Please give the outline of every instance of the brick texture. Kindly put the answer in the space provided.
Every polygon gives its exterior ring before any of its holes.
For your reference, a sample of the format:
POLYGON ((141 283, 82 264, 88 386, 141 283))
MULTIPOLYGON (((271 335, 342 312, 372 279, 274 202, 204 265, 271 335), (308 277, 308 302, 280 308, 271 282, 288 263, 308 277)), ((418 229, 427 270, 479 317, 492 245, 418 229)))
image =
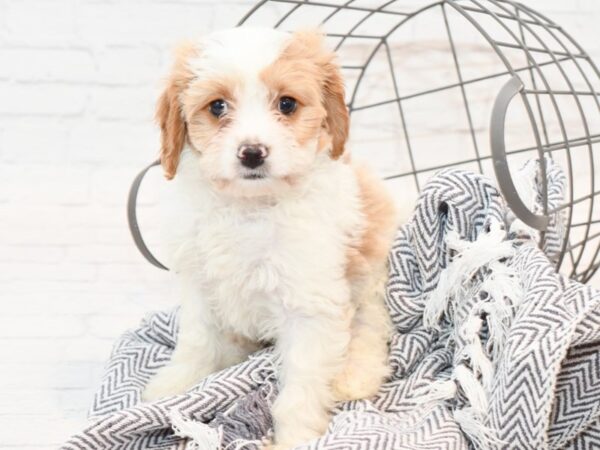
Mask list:
MULTIPOLYGON (((115 337, 137 323, 146 312, 171 305, 168 274, 150 267, 135 250, 126 227, 125 202, 127 189, 134 174, 157 155, 158 133, 152 121, 154 103, 170 60, 170 50, 175 42, 214 29, 233 25, 254 2, 250 0, 147 0, 125 1, 91 0, 0 0, 0 285, 0 449, 42 449, 54 447, 84 423, 86 410, 115 337)), ((600 44, 597 29, 600 18, 600 3, 596 0, 526 0, 527 4, 559 22, 600 62, 600 44)), ((159 174, 152 174, 144 185, 140 198, 142 226, 151 245, 157 244, 157 199, 164 183, 159 174)))

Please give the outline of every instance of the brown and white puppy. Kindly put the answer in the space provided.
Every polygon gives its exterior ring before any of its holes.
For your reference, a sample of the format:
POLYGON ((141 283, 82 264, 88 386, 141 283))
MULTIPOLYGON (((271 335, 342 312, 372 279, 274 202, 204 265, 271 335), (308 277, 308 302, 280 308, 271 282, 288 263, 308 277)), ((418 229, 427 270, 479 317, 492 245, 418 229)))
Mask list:
POLYGON ((239 28, 217 33, 182 47, 156 113, 162 130, 161 160, 166 175, 176 187, 169 224, 171 257, 182 304, 178 342, 170 363, 151 380, 144 392, 145 401, 184 392, 208 374, 237 363, 266 343, 274 343, 279 364, 280 392, 272 407, 276 447, 288 448, 317 437, 326 430, 331 408, 337 400, 365 398, 374 395, 388 374, 387 354, 390 323, 383 297, 387 255, 396 225, 394 206, 378 180, 365 169, 352 165, 344 150, 349 128, 343 81, 333 53, 324 48, 322 35, 315 31, 290 34, 270 29, 239 28))

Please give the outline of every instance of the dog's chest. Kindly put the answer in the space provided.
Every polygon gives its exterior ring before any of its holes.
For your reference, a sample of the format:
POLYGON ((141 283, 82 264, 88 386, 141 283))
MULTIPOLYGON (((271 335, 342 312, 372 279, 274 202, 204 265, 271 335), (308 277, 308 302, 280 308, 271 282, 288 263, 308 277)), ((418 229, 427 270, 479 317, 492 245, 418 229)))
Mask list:
POLYGON ((222 327, 256 340, 273 339, 289 310, 305 307, 306 295, 322 286, 343 269, 346 260, 345 245, 347 231, 332 203, 327 210, 311 202, 297 202, 289 205, 244 212, 225 209, 211 215, 211 219, 200 226, 196 243, 200 284, 203 288, 202 297, 208 300, 215 316, 222 327))
POLYGON ((193 184, 193 179, 182 187, 190 186, 189 194, 178 196, 183 200, 179 210, 186 212, 181 220, 173 225, 173 267, 187 279, 193 280, 195 300, 209 306, 215 321, 219 327, 254 340, 273 339, 291 313, 312 314, 324 297, 335 296, 332 285, 338 285, 345 276, 349 244, 360 231, 364 221, 360 208, 359 192, 352 170, 345 165, 328 162, 317 168, 311 179, 306 181, 303 188, 278 199, 270 205, 261 205, 242 200, 233 202, 216 195, 209 186, 193 184))

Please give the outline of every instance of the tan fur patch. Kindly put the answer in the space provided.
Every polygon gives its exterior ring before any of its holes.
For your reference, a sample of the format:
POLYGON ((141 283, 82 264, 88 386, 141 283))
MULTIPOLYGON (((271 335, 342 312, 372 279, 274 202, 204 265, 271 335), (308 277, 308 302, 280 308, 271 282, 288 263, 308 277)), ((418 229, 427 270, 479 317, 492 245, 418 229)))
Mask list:
POLYGON ((186 117, 190 118, 202 109, 207 108, 211 102, 220 99, 226 100, 230 103, 233 102, 235 86, 241 82, 236 78, 228 78, 222 77, 218 79, 197 80, 191 83, 187 89, 185 95, 182 99, 184 112, 186 117))
POLYGON ((368 272, 371 267, 379 265, 386 261, 397 223, 397 215, 393 200, 380 181, 372 172, 360 166, 354 166, 360 191, 360 196, 365 223, 365 227, 359 243, 356 247, 349 249, 347 257, 348 261, 347 274, 351 278, 368 272))
POLYGON ((161 146, 160 157, 164 172, 167 179, 172 179, 175 174, 181 153, 186 142, 187 128, 183 115, 182 107, 180 98, 181 94, 191 80, 193 75, 187 65, 189 58, 197 52, 197 48, 191 43, 185 43, 176 49, 175 62, 171 74, 167 81, 167 85, 158 102, 156 114, 156 119, 161 129, 161 146))
POLYGON ((327 51, 324 46, 322 33, 313 30, 293 33, 289 43, 277 60, 262 72, 261 78, 271 91, 274 102, 284 95, 292 97, 299 101, 298 110, 289 117, 281 116, 283 120, 293 127, 296 140, 302 145, 308 140, 317 136, 319 129, 323 129, 331 138, 331 155, 335 160, 343 153, 349 130, 349 117, 344 98, 344 88, 342 78, 333 52, 327 51))
POLYGON ((241 83, 240 79, 233 77, 222 77, 218 79, 213 79, 199 80, 192 82, 182 98, 184 112, 185 116, 188 120, 188 130, 190 141, 203 147, 205 143, 207 143, 224 127, 231 122, 235 108, 235 102, 234 93, 236 89, 241 83), (209 110, 210 103, 219 99, 223 99, 228 103, 230 110, 226 115, 221 118, 215 117, 209 110))

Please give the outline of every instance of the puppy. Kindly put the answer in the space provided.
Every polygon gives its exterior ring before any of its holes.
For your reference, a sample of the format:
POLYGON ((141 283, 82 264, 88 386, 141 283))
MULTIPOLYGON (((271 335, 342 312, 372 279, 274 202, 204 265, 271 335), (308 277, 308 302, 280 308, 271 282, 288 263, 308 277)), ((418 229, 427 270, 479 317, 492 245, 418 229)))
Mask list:
POLYGON ((167 178, 176 185, 169 245, 181 301, 180 330, 171 362, 151 379, 143 394, 144 401, 182 393, 211 373, 243 361, 248 355, 267 344, 274 344, 278 360, 279 394, 272 406, 275 446, 286 449, 324 434, 335 401, 364 398, 374 395, 388 374, 387 356, 390 321, 382 295, 387 273, 387 255, 396 226, 394 205, 376 178, 363 168, 352 164, 344 151, 349 129, 343 82, 333 53, 325 49, 322 35, 314 30, 290 34, 274 30, 239 28, 213 34, 197 43, 185 44, 178 52, 172 74, 158 104, 157 117, 162 133, 161 161, 167 178))

